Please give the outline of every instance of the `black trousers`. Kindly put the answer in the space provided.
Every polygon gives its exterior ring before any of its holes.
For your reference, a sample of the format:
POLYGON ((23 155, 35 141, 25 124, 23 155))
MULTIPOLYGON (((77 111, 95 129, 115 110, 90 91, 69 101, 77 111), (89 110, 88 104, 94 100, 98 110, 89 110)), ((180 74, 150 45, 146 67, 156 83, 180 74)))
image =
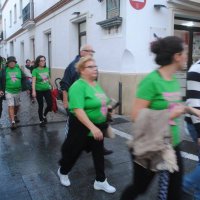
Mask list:
POLYGON ((1 118, 3 107, 3 100, 4 99, 0 98, 0 118, 1 118))
MULTIPOLYGON (((133 183, 127 187, 126 188, 122 194, 120 200, 133 200, 137 198, 140 194, 144 194, 148 188, 154 177, 156 173, 147 169, 146 169, 134 162, 134 170, 133 183)), ((183 168, 182 159, 180 153, 180 152, 178 145, 175 149, 176 154, 177 158, 177 162, 179 167, 179 171, 178 172, 170 173, 169 181, 168 194, 168 200, 181 200, 181 193, 182 193, 181 189, 183 172, 183 168)))
POLYGON ((103 139, 102 141, 98 141, 96 140, 92 137, 88 137, 89 130, 75 117, 71 115, 70 114, 69 121, 69 128, 67 137, 64 142, 61 148, 61 151, 62 157, 59 163, 61 167, 60 170, 61 174, 68 174, 75 164, 79 157, 82 151, 88 147, 88 145, 91 150, 96 174, 96 180, 99 181, 103 182, 105 180, 104 165, 103 144, 103 139))
POLYGON ((46 117, 46 116, 48 113, 48 112, 52 111, 52 103, 51 90, 46 90, 48 91, 36 91, 36 97, 38 104, 38 113, 40 121, 43 121, 43 115, 46 117), (45 108, 44 115, 43 112, 44 102, 43 98, 45 98, 47 105, 46 110, 45 108))

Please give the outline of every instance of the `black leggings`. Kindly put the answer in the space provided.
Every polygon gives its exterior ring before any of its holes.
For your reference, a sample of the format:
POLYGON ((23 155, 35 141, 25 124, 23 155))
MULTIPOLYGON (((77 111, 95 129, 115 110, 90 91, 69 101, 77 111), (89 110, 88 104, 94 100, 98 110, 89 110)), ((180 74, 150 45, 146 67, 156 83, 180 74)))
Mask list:
POLYGON ((94 164, 96 173, 96 180, 99 181, 103 182, 105 180, 104 165, 103 144, 103 139, 102 141, 98 141, 93 138, 88 136, 89 130, 76 118, 70 115, 69 124, 69 128, 67 137, 64 142, 61 149, 62 157, 60 161, 59 160, 60 167, 61 165, 60 172, 63 174, 68 174, 76 162, 80 155, 83 150, 84 150, 88 145, 91 150, 94 164))
MULTIPOLYGON (((147 169, 146 169, 134 162, 134 170, 133 183, 127 187, 125 189, 121 196, 120 200, 133 200, 137 198, 140 194, 144 194, 148 188, 154 177, 156 173, 147 169)), ((177 158, 177 162, 179 167, 179 171, 178 172, 170 173, 169 181, 168 194, 168 200, 181 200, 181 192, 182 194, 181 188, 182 182, 183 168, 182 159, 180 153, 180 152, 178 145, 175 149, 176 154, 177 158)))
POLYGON ((46 90, 48 91, 36 91, 36 97, 38 104, 38 112, 40 121, 43 121, 43 110, 44 104, 43 97, 45 98, 47 105, 47 106, 44 113, 44 117, 46 117, 47 113, 51 111, 52 111, 52 103, 51 90, 46 90))

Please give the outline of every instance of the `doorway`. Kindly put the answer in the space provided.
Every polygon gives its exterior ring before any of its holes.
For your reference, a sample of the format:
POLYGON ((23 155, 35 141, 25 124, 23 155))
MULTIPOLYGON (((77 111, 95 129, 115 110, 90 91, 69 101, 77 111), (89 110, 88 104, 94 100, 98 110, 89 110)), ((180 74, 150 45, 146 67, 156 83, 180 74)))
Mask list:
POLYGON ((197 62, 200 58, 200 20, 190 19, 178 17, 176 17, 175 20, 174 32, 175 36, 181 37, 183 40, 185 44, 186 48, 188 52, 188 56, 187 71, 193 63, 197 62))
POLYGON ((200 60, 200 20, 186 18, 180 17, 175 17, 174 23, 175 21, 174 30, 174 35, 179 37, 183 39, 188 55, 188 60, 187 65, 184 70, 177 73, 177 77, 180 83, 183 99, 184 101, 186 98, 186 88, 187 90, 186 81, 186 76, 187 72, 193 63, 198 62, 196 61, 200 60))

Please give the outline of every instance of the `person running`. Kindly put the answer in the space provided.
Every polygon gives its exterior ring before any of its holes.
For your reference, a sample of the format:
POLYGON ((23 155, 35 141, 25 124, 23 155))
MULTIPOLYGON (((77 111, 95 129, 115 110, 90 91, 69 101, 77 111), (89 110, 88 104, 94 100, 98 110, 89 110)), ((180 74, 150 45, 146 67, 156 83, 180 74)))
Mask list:
POLYGON ((8 110, 9 116, 11 123, 11 129, 13 130, 17 128, 16 123, 20 122, 19 121, 17 117, 18 109, 19 111, 20 101, 20 92, 26 90, 27 90, 26 78, 24 74, 18 65, 15 57, 13 56, 11 56, 7 58, 6 67, 1 70, 0 79, 1 84, 0 85, 0 94, 6 93, 5 94, 5 95, 8 105, 8 110))
MULTIPOLYGON (((162 39, 152 42, 151 46, 151 50, 155 55, 155 61, 160 67, 152 72, 143 79, 137 88, 136 97, 132 113, 133 120, 135 120, 139 114, 141 110, 145 108, 149 108, 153 110, 162 110, 169 109, 170 114, 169 119, 170 130, 172 137, 172 144, 176 154, 178 169, 180 170, 173 173, 169 173, 169 178, 167 194, 167 200, 181 200, 181 191, 183 168, 182 159, 180 153, 180 132, 178 124, 178 119, 183 113, 192 111, 187 107, 181 104, 181 95, 179 83, 175 77, 175 73, 179 70, 183 69, 186 63, 186 59, 187 57, 184 48, 183 41, 179 38, 174 36, 170 36, 162 39)), ((132 155, 134 170, 133 183, 127 187, 126 187, 121 196, 120 200, 131 200, 135 199, 140 195, 145 193, 156 173, 136 163, 134 159, 134 155, 132 155)), ((199 115, 197 111, 198 117, 199 115)))
POLYGON ((50 81, 49 70, 46 65, 46 60, 45 56, 41 55, 37 57, 35 63, 36 68, 33 70, 32 75, 32 94, 33 98, 36 98, 38 103, 38 113, 41 127, 44 127, 47 122, 47 114, 52 111, 52 106, 51 89, 52 87, 50 81), (45 98, 47 105, 47 106, 44 112, 43 111, 44 103, 43 98, 45 98))
POLYGON ((79 79, 70 87, 68 95, 69 99, 69 128, 67 137, 64 142, 61 149, 62 156, 59 162, 60 166, 58 170, 58 175, 60 179, 61 184, 65 186, 69 186, 71 184, 68 175, 83 150, 89 145, 90 149, 91 149, 96 173, 96 178, 94 182, 94 189, 98 190, 102 190, 108 193, 113 193, 117 190, 108 183, 105 175, 104 168, 103 141, 104 137, 102 132, 107 129, 106 116, 107 116, 109 99, 105 94, 103 90, 96 81, 97 75, 97 67, 95 61, 90 55, 86 57, 82 57, 77 64, 77 69, 79 73, 81 78, 79 79))

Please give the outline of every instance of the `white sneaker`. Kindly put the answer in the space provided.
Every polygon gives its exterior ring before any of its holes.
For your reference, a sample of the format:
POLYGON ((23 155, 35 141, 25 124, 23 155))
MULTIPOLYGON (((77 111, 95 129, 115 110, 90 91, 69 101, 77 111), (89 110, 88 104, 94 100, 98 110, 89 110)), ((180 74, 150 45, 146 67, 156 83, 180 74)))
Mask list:
POLYGON ((106 178, 104 182, 96 181, 95 179, 94 185, 94 189, 97 190, 102 190, 108 193, 114 193, 116 190, 116 188, 115 188, 108 183, 107 180, 106 178))
POLYGON ((60 167, 57 172, 58 175, 60 179, 61 184, 65 186, 70 186, 71 185, 68 175, 64 175, 60 173, 60 167))

